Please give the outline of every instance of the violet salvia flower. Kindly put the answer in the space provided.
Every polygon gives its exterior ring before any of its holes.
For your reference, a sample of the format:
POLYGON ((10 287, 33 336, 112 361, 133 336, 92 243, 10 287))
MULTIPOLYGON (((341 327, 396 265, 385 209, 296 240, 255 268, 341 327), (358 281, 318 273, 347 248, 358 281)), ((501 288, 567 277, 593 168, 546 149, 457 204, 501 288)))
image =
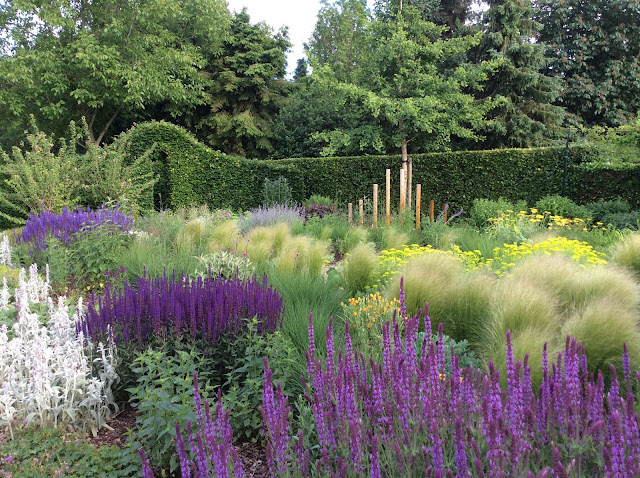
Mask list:
POLYGON ((31 255, 37 250, 46 250, 49 236, 55 238, 69 245, 77 233, 84 229, 89 229, 108 224, 116 230, 128 232, 133 224, 133 218, 117 209, 111 209, 103 208, 96 210, 76 208, 70 211, 65 206, 59 214, 44 209, 38 214, 33 213, 27 220, 19 235, 15 235, 16 243, 27 243, 31 255))
POLYGON ((267 460, 270 472, 274 475, 278 473, 283 473, 287 470, 289 459, 289 451, 288 447, 289 439, 289 423, 288 416, 290 408, 287 405, 287 399, 282 392, 282 388, 280 383, 277 384, 277 389, 274 397, 272 378, 272 371, 268 366, 267 357, 264 357, 264 377, 263 404, 259 407, 263 418, 263 430, 267 439, 266 450, 267 460))
POLYGON ((104 297, 92 296, 82 331, 96 341, 105 335, 107 325, 112 327, 120 342, 128 343, 133 333, 140 348, 149 337, 187 333, 194 337, 199 337, 213 344, 222 335, 233 336, 247 331, 245 318, 257 317, 257 329, 260 334, 273 332, 280 326, 283 312, 282 298, 272 287, 267 285, 266 277, 260 282, 256 277, 244 281, 237 279, 228 280, 221 278, 190 281, 184 276, 170 278, 165 275, 160 278, 152 279, 145 276, 137 278, 135 287, 126 281, 122 290, 112 290, 110 286, 105 287, 104 297))
POLYGON ((461 417, 457 417, 455 424, 455 446, 456 468, 458 476, 467 476, 468 470, 467 465, 466 450, 464 438, 462 419, 461 417))
POLYGON ((143 478, 154 478, 154 475, 152 470, 151 469, 149 462, 143 449, 139 449, 138 452, 142 462, 142 474, 143 478))
POLYGON ((194 380, 194 404, 196 408, 196 414, 198 418, 197 429, 193 431, 191 421, 187 421, 186 435, 189 446, 194 456, 193 461, 189 457, 186 450, 184 437, 180 433, 180 428, 176 426, 178 434, 177 447, 181 470, 184 476, 190 476, 207 478, 212 475, 218 477, 228 477, 231 464, 237 478, 244 476, 242 464, 234 447, 231 427, 229 423, 229 411, 223 409, 220 389, 218 393, 218 399, 212 419, 208 400, 204 401, 203 408, 196 376, 194 380))
POLYGON ((370 435, 369 439, 371 451, 370 454, 370 472, 369 474, 370 478, 382 478, 379 460, 378 439, 375 433, 370 435))

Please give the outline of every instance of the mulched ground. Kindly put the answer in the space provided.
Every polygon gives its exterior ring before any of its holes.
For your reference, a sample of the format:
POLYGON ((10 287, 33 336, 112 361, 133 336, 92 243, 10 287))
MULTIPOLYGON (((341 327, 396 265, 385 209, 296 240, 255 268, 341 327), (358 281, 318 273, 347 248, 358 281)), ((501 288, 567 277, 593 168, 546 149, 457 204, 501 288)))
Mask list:
MULTIPOLYGON (((128 407, 121 411, 116 415, 107 421, 108 427, 103 427, 94 438, 91 433, 87 434, 87 441, 91 443, 96 447, 113 445, 118 446, 122 446, 127 440, 126 432, 136 427, 136 417, 137 413, 134 408, 128 407)), ((248 478, 270 478, 263 446, 252 443, 244 443, 234 446, 239 454, 242 461, 245 474, 248 478)))

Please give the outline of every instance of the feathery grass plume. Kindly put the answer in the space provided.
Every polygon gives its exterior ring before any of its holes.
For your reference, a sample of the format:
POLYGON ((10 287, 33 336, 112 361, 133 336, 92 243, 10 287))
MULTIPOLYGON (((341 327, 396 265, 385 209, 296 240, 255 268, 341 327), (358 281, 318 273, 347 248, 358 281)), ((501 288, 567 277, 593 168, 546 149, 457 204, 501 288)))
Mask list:
POLYGON ((306 258, 307 262, 307 270, 310 275, 318 275, 322 273, 325 266, 328 262, 330 243, 325 240, 321 240, 316 239, 312 243, 306 258))
POLYGON ((371 281, 373 273, 377 266, 377 257, 372 244, 368 243, 360 243, 347 254, 342 264, 341 277, 341 282, 347 292, 353 294, 359 291, 364 291, 366 287, 371 281))
POLYGON ((482 234, 474 229, 467 227, 455 227, 458 232, 456 239, 456 245, 463 251, 479 251, 481 256, 486 258, 492 256, 495 248, 502 246, 502 243, 498 240, 487 234, 482 234))
POLYGON ((491 309, 491 325, 499 337, 504 337, 509 329, 515 337, 519 330, 534 326, 541 330, 547 331, 547 335, 554 332, 559 316, 559 312, 555 298, 547 289, 526 277, 519 275, 517 276, 506 276, 496 283, 496 288, 491 309))
POLYGON ((548 255, 536 255, 524 258, 517 263, 503 278, 512 281, 524 280, 542 290, 546 291, 552 302, 557 303, 559 315, 566 316, 572 313, 574 306, 574 293, 576 277, 581 270, 579 265, 563 254, 552 254, 548 255))
POLYGON ((636 277, 640 280, 640 233, 637 232, 616 243, 610 255, 611 262, 631 270, 635 273, 636 277))
POLYGON ((582 343, 588 359, 589 371, 596 372, 600 369, 605 377, 610 380, 610 365, 614 365, 617 370, 622 370, 622 359, 620 352, 626 342, 633 367, 637 369, 640 364, 640 331, 638 327, 639 319, 637 310, 630 310, 624 305, 614 299, 598 298, 588 303, 565 323, 562 329, 562 336, 570 335, 582 343))
POLYGON ((303 271, 308 253, 312 243, 312 238, 304 236, 293 236, 286 240, 279 254, 275 259, 275 266, 279 271, 284 272, 303 271))
POLYGON ((409 234, 393 226, 382 229, 381 245, 380 249, 399 249, 403 246, 410 243, 410 239, 409 234))
POLYGON ((400 269, 389 284, 385 295, 387 299, 399 298, 400 278, 404 276, 404 286, 406 298, 406 304, 408 316, 414 316, 419 309, 423 308, 425 303, 429 302, 429 312, 435 323, 441 322, 446 323, 453 320, 445 316, 446 310, 455 299, 455 285, 462 277, 465 272, 461 260, 451 254, 439 253, 431 253, 411 257, 400 269))
POLYGON ((176 248, 179 250, 191 250, 200 248, 206 236, 208 225, 206 219, 202 217, 198 217, 186 223, 176 238, 176 248))
POLYGON ((573 288, 572 293, 575 310, 580 310, 587 305, 600 300, 606 300, 615 303, 618 310, 637 315, 640 313, 640 291, 637 281, 632 272, 624 268, 607 265, 579 271, 572 282, 573 288))
POLYGON ((348 253, 357 246, 362 243, 366 243, 368 241, 369 233, 368 229, 360 226, 356 227, 351 227, 346 234, 340 248, 341 252, 348 253))
POLYGON ((237 220, 231 220, 225 221, 216 224, 208 239, 208 252, 213 252, 224 249, 231 250, 237 250, 240 237, 240 233, 237 220))

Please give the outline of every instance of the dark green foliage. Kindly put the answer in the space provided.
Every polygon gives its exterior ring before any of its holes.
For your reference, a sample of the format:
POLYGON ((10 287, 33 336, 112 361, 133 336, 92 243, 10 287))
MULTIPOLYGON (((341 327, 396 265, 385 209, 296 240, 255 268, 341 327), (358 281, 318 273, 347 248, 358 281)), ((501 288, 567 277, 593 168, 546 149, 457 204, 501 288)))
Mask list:
POLYGON ((640 109, 640 84, 637 79, 640 72, 640 4, 634 0, 535 0, 537 20, 543 25, 538 40, 547 44, 546 54, 551 61, 548 73, 562 79, 562 88, 559 104, 565 107, 577 120, 581 120, 589 126, 596 125, 618 126, 634 117, 640 109))
POLYGON ((253 158, 262 158, 273 152, 273 120, 290 86, 285 80, 286 52, 291 45, 288 40, 286 29, 273 34, 269 26, 264 23, 251 24, 245 8, 232 18, 229 32, 223 43, 223 54, 215 56, 204 70, 212 79, 211 84, 207 89, 207 104, 202 113, 196 112, 195 120, 198 135, 214 148, 225 152, 253 158))
MULTIPOLYGON (((386 169, 398 170, 401 164, 400 155, 311 158, 259 161, 228 156, 210 149, 198 142, 183 129, 165 122, 153 122, 139 125, 131 131, 131 154, 137 154, 156 142, 154 170, 165 172, 156 185, 156 195, 161 192, 164 206, 175 207, 206 203, 212 208, 226 208, 247 209, 258 206, 262 200, 262 185, 265 178, 285 177, 292 190, 292 200, 299 202, 315 193, 335 198, 338 204, 369 196, 374 182, 384 186, 386 169)), ((563 158, 564 148, 513 149, 436 153, 413 155, 413 185, 421 183, 423 203, 432 199, 438 204, 450 203, 450 210, 469 209, 474 199, 503 197, 510 201, 524 200, 530 205, 545 195, 557 194, 562 190, 563 158)), ((587 146, 572 146, 569 151, 568 196, 579 203, 587 203, 599 198, 610 199, 621 197, 633 205, 640 204, 640 165, 629 163, 611 165, 591 161, 597 158, 595 150, 587 146)), ((392 176, 392 191, 398 191, 399 179, 395 172, 392 176)))
POLYGON ((265 178, 275 179, 280 176, 285 176, 292 188, 293 200, 300 201, 304 200, 301 174, 289 165, 241 158, 227 155, 210 149, 180 127, 164 122, 150 122, 136 126, 131 131, 132 145, 128 152, 133 156, 147 150, 150 145, 157 145, 152 157, 154 161, 153 168, 160 178, 154 189, 154 196, 159 206, 159 195, 161 195, 163 207, 176 207, 207 203, 211 209, 220 208, 233 208, 237 210, 244 210, 258 206, 261 202, 262 185, 265 178))
POLYGON ((544 55, 545 45, 532 40, 540 26, 532 20, 533 9, 529 0, 491 0, 489 10, 484 14, 485 34, 473 55, 477 59, 497 59, 502 61, 499 67, 490 77, 478 98, 494 97, 500 99, 495 108, 490 111, 487 116, 488 121, 483 127, 487 138, 481 143, 483 149, 499 147, 527 147, 539 145, 559 127, 564 115, 562 108, 552 105, 559 93, 558 79, 545 76, 544 71, 548 62, 544 55))

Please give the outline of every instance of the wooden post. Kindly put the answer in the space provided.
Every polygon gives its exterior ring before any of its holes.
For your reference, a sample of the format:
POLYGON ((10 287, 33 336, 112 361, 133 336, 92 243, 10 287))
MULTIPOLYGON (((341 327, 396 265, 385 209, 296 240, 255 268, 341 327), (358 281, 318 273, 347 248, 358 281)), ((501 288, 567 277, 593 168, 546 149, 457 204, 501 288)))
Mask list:
POLYGON ((401 216, 404 212, 405 206, 405 197, 406 192, 405 187, 405 173, 404 169, 400 169, 400 199, 399 212, 401 216))
POLYGON ((412 159, 409 159, 408 166, 408 195, 407 206, 410 211, 412 207, 412 159))
POLYGON ((353 207, 352 203, 348 203, 348 222, 350 226, 352 224, 353 214, 353 207))
POLYGON ((364 223, 364 214, 363 203, 363 199, 360 199, 359 202, 359 208, 360 220, 360 224, 363 225, 364 223))
POLYGON ((448 223, 447 222, 448 211, 447 206, 446 203, 443 207, 444 215, 443 214, 444 220, 444 224, 448 223))
POLYGON ((378 205, 378 184, 374 184, 373 187, 373 228, 377 227, 378 205))
POLYGON ((390 226, 390 206, 391 194, 390 177, 391 171, 390 169, 386 169, 386 218, 387 226, 390 226))
POLYGON ((430 220, 432 223, 434 220, 434 200, 430 200, 429 208, 430 220))
POLYGON ((416 189, 416 196, 415 201, 416 199, 416 230, 418 231, 420 230, 421 216, 421 184, 417 184, 416 189))

